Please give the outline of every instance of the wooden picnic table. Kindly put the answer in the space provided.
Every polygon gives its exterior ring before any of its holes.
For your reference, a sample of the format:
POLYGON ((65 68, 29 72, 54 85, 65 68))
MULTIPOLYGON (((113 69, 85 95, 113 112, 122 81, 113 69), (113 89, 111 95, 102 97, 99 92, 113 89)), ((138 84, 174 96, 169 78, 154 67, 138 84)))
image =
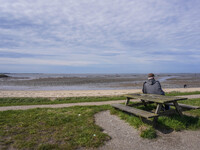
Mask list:
POLYGON ((177 112, 180 116, 184 115, 182 113, 182 109, 200 109, 200 107, 199 106, 195 106, 183 104, 178 104, 177 100, 178 101, 183 100, 187 100, 187 98, 178 97, 172 96, 167 96, 152 94, 129 94, 125 95, 127 99, 126 100, 125 105, 121 104, 112 104, 113 107, 122 111, 135 115, 140 117, 145 118, 148 120, 152 118, 153 118, 153 124, 155 127, 158 117, 164 115, 168 115, 177 112), (134 105, 142 105, 147 106, 147 104, 152 103, 156 103, 157 106, 155 112, 153 111, 148 111, 140 109, 133 107, 128 106, 130 99, 140 99, 141 101, 141 103, 133 104, 134 105), (164 105, 174 106, 176 108, 162 111, 163 104, 164 105))
MULTIPOLYGON (((156 109, 155 114, 158 114, 159 115, 161 111, 163 104, 166 105, 170 104, 171 103, 173 104, 178 114, 182 116, 182 112, 181 108, 177 102, 178 101, 182 100, 186 100, 188 98, 181 98, 173 96, 167 96, 152 94, 129 94, 125 95, 127 98, 125 105, 127 106, 131 98, 132 99, 140 99, 145 106, 148 102, 152 103, 156 103, 157 105, 156 109)), ((167 110, 164 112, 166 113, 169 111, 167 110)))

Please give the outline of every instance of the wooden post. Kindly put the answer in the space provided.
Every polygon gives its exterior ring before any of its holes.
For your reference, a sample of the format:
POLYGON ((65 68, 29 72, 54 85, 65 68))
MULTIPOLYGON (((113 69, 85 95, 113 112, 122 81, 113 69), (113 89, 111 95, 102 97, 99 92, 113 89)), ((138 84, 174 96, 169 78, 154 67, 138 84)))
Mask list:
POLYGON ((183 116, 181 108, 178 104, 177 101, 174 101, 173 103, 176 109, 176 110, 180 116, 183 116))
POLYGON ((130 100, 130 98, 128 96, 127 99, 125 103, 126 107, 127 106, 130 100))
POLYGON ((162 107, 162 104, 157 104, 157 108, 156 109, 155 114, 159 114, 160 111, 162 107))

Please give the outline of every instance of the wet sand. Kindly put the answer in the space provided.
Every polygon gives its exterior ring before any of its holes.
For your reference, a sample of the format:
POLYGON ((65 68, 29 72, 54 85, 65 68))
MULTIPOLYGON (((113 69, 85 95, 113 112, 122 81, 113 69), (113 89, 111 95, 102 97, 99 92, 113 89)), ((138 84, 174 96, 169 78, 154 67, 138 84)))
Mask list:
MULTIPOLYGON (((4 78, 0 78, 0 90, 7 91, 11 90, 16 91, 61 91, 65 90, 69 91, 78 90, 76 91, 89 90, 124 90, 141 89, 145 80, 147 80, 146 74, 52 74, 54 75, 48 74, 7 74, 12 77, 4 78)), ((157 74, 155 78, 160 81, 163 88, 182 88, 186 84, 188 88, 193 88, 200 87, 200 74, 157 74)))

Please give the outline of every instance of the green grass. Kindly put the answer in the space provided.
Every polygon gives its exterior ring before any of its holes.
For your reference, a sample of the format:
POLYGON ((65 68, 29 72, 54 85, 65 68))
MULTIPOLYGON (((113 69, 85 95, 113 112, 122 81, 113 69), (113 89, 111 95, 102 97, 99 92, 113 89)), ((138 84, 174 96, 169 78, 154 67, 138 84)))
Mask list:
POLYGON ((0 106, 9 106, 26 105, 33 105, 50 104, 57 104, 70 103, 87 102, 92 102, 105 101, 122 100, 124 99, 125 100, 126 98, 122 96, 112 96, 108 97, 104 96, 106 97, 74 97, 62 98, 58 98, 54 100, 50 100, 49 98, 0 98, 0 106))
MULTIPOLYGON (((189 105, 198 106, 200 106, 200 98, 196 98, 198 99, 192 99, 181 101, 179 102, 181 103, 189 105)), ((195 110, 184 111, 188 114, 192 114, 191 115, 200 117, 200 109, 197 109, 195 110)))
POLYGON ((171 91, 173 92, 168 92, 164 93, 167 95, 165 96, 178 96, 187 95, 191 95, 200 94, 200 91, 189 92, 185 92, 171 91))
MULTIPOLYGON (((11 148, 20 149, 39 149, 43 150, 48 149, 67 149, 90 148, 95 148, 100 146, 106 141, 110 139, 110 138, 107 134, 103 133, 101 128, 95 125, 94 116, 95 113, 105 110, 110 110, 112 114, 116 115, 127 122, 132 126, 140 131, 140 136, 144 138, 152 139, 157 137, 157 129, 153 128, 151 124, 146 123, 142 118, 131 115, 128 114, 115 109, 109 106, 75 106, 77 107, 61 108, 51 109, 51 108, 9 111, 0 112, 0 149, 7 149, 11 148)), ((159 117, 158 120, 158 125, 161 130, 177 131, 186 130, 196 130, 200 129, 200 111, 196 110, 197 117, 194 117, 185 115, 182 117, 175 115, 159 117)), ((193 100, 182 101, 182 103, 187 103, 187 104, 200 106, 200 99, 191 99, 193 100)), ((150 110, 155 109, 155 105, 152 104, 147 107, 141 106, 136 107, 140 109, 150 110)), ((193 109, 192 111, 186 111, 189 113, 193 113, 193 109)))
MULTIPOLYGON (((3 106, 9 106, 26 105, 34 105, 51 104, 57 104, 70 103, 87 102, 92 102, 105 101, 120 100, 124 100, 127 98, 123 96, 104 96, 102 97, 72 97, 62 98, 58 98, 54 100, 50 100, 49 98, 0 98, 0 107, 3 106)), ((170 96, 187 95, 200 94, 200 91, 190 92, 178 92, 174 91, 172 92, 166 93, 166 95, 170 96)))
POLYGON ((82 107, 78 106, 80 107, 75 107, 55 109, 34 109, 22 111, 6 111, 0 112, 0 149, 8 149, 13 147, 16 149, 39 149, 43 150, 48 149, 48 150, 53 149, 75 149, 83 147, 88 148, 94 148, 99 146, 103 144, 103 142, 110 139, 110 137, 104 133, 103 133, 101 128, 95 125, 94 118, 94 114, 100 111, 111 108, 108 106, 94 106, 82 107))

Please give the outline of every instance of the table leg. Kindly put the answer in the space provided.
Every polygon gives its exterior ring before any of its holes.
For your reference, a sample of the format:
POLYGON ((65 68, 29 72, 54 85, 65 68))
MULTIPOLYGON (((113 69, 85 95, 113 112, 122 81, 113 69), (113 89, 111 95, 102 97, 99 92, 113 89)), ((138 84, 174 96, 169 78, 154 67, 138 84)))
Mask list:
POLYGON ((180 116, 184 115, 182 113, 181 107, 178 105, 177 101, 174 101, 173 103, 176 109, 176 110, 180 116))
POLYGON ((129 96, 128 98, 127 96, 127 101, 125 103, 126 107, 127 106, 130 100, 129 96))
POLYGON ((145 107, 147 106, 147 105, 145 101, 141 99, 142 102, 145 107))
POLYGON ((156 109, 155 114, 159 114, 160 111, 162 107, 162 104, 157 104, 157 108, 156 109))

